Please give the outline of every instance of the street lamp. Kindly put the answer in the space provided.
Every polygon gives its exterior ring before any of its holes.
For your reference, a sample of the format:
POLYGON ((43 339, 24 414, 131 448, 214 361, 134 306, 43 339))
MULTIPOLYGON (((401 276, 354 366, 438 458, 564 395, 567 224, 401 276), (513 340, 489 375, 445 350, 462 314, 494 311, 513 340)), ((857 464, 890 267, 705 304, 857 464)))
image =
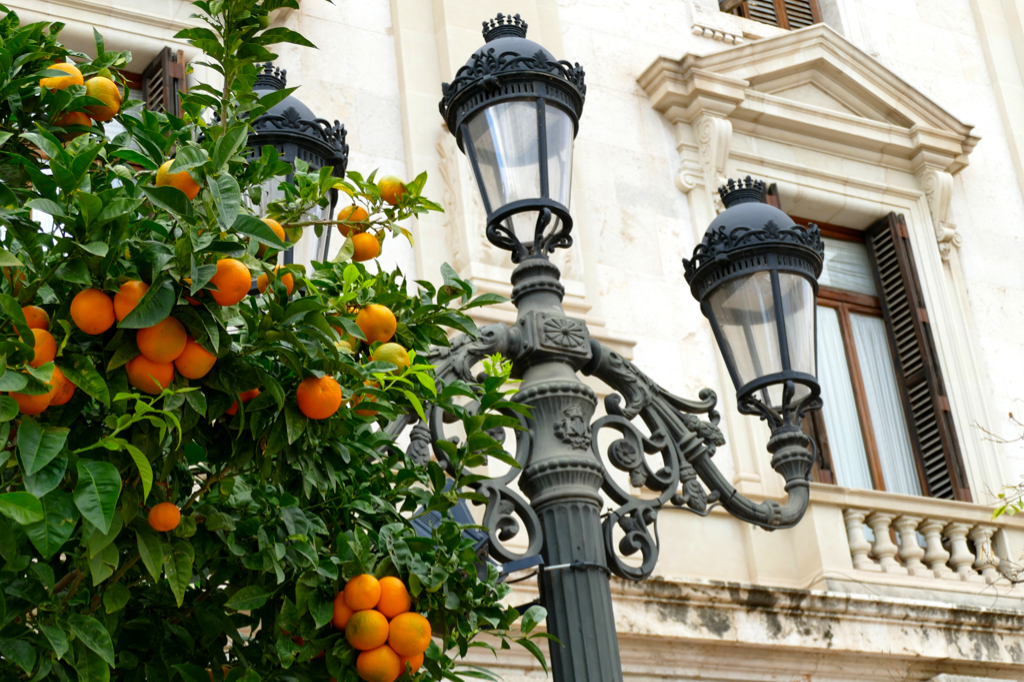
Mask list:
MULTIPOLYGON (((691 261, 684 261, 685 275, 712 326, 736 387, 741 412, 759 415, 770 427, 771 466, 786 479, 787 502, 754 502, 740 494, 710 460, 723 443, 714 391, 703 389, 697 401, 671 395, 625 358, 590 337, 586 322, 564 315, 559 269, 547 258, 554 248, 571 246, 572 220, 568 210, 572 147, 585 95, 584 71, 526 39, 527 24, 518 16, 500 16, 484 24, 485 43, 443 88, 440 112, 471 163, 488 214, 485 234, 495 245, 510 251, 514 263, 512 300, 518 311, 516 323, 485 326, 476 337, 456 336, 450 348, 437 348, 429 357, 441 382, 474 380, 473 366, 496 352, 512 360, 514 377, 523 379, 514 400, 532 407, 528 418, 517 415, 524 429, 516 432, 516 470, 471 485, 487 501, 483 516, 489 557, 510 567, 541 564, 538 582, 550 632, 558 640, 549 647, 554 681, 622 681, 609 578, 611 574, 638 581, 652 574, 659 554, 658 511, 668 504, 704 517, 716 503, 741 520, 772 530, 794 526, 807 510, 813 443, 798 427, 802 414, 821 405, 816 377, 815 302, 823 248, 818 228, 802 229, 783 213, 763 203, 763 184, 749 179, 720 189, 727 209, 712 224, 691 261), (605 382, 614 392, 604 399, 607 415, 591 423, 598 397, 577 375, 581 372, 605 382), (655 492, 640 498, 622 486, 612 468, 628 474, 631 486, 655 492), (505 544, 525 529, 527 549, 518 551, 505 544)), ((449 439, 442 410, 432 406, 425 422, 413 426, 407 455, 422 465, 432 456, 451 473, 454 467, 437 443, 449 439)), ((409 417, 388 427, 395 432, 414 420, 409 417)))
MULTIPOLYGON (((264 146, 269 145, 279 153, 281 160, 293 164, 297 159, 307 163, 313 172, 332 165, 334 177, 343 178, 347 167, 348 153, 345 127, 337 121, 332 124, 318 117, 292 93, 253 121, 247 144, 255 158, 261 157, 264 146)), ((266 62, 257 77, 254 90, 261 97, 286 87, 287 71, 266 62)), ((274 178, 261 185, 261 205, 264 209, 271 202, 285 199, 279 179, 274 178)), ((339 191, 331 189, 329 207, 315 210, 311 218, 315 220, 332 220, 339 191)), ((323 229, 323 236, 318 239, 315 256, 319 261, 327 258, 331 229, 323 229)), ((284 253, 285 264, 293 262, 293 246, 284 253)), ((293 175, 289 174, 285 181, 293 183, 293 175)))

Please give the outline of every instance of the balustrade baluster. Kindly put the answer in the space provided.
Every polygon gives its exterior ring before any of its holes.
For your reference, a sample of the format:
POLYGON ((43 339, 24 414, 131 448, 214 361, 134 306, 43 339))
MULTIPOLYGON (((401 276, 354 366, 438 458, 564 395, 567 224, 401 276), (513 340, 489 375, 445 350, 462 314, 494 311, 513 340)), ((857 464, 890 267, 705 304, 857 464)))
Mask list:
POLYGON ((977 576, 972 568, 975 558, 968 547, 967 534, 972 526, 961 522, 953 522, 946 525, 945 532, 951 543, 951 554, 949 562, 954 571, 960 576, 961 580, 968 581, 977 576))
POLYGON ((929 570, 921 561, 925 554, 925 550, 919 543, 917 530, 923 519, 918 517, 904 515, 897 518, 892 524, 898 533, 900 542, 898 555, 909 574, 917 576, 930 574, 929 570))
POLYGON ((890 513, 875 511, 867 517, 866 522, 872 530, 875 537, 871 552, 871 556, 876 559, 884 572, 891 573, 906 573, 904 569, 895 558, 899 549, 890 536, 890 527, 895 515, 890 513))
POLYGON ((995 554, 992 544, 992 539, 995 529, 990 527, 976 526, 970 531, 969 536, 975 547, 975 560, 972 567, 980 573, 987 583, 991 584, 997 581, 1000 576, 997 570, 999 559, 995 554))
POLYGON ((945 521, 933 519, 925 519, 918 528, 925 538, 926 549, 923 560, 937 578, 952 578, 956 576, 947 565, 951 555, 942 545, 942 532, 946 525, 945 521))
POLYGON ((843 513, 848 535, 848 540, 854 568, 861 570, 879 570, 879 568, 868 556, 872 548, 865 536, 863 527, 867 514, 865 510, 847 509, 843 513))

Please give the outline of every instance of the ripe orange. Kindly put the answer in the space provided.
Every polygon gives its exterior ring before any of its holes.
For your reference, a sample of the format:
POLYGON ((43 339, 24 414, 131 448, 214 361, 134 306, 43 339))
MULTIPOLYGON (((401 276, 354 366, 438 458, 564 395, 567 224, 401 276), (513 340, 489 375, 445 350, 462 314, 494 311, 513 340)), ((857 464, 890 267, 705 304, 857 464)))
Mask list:
POLYGON ((199 379, 205 376, 212 368, 216 362, 217 358, 214 354, 209 352, 189 336, 186 340, 185 346, 181 354, 174 360, 174 364, 179 374, 189 379, 199 379))
POLYGON ((14 392, 9 393, 10 397, 18 404, 20 413, 25 415, 34 416, 42 413, 52 402, 57 393, 57 368, 55 368, 54 374, 48 383, 53 387, 47 393, 38 395, 30 395, 14 392))
POLYGON ((26 319, 29 328, 36 329, 48 330, 50 322, 48 313, 43 309, 37 306, 31 305, 22 307, 22 312, 26 319))
POLYGON ((353 647, 362 651, 373 649, 384 645, 388 638, 389 628, 387 619, 379 612, 372 609, 355 611, 348 621, 345 630, 346 639, 353 647))
POLYGON ((364 262, 377 257, 381 253, 380 244, 375 235, 367 233, 358 233, 351 236, 353 242, 354 250, 352 260, 356 262, 364 262))
POLYGON ((155 363, 170 363, 179 357, 184 350, 187 339, 187 333, 182 323, 175 318, 169 316, 160 322, 148 328, 138 330, 136 337, 136 343, 143 356, 155 363))
POLYGON ((240 302, 249 292, 252 280, 250 270, 240 261, 230 258, 218 260, 216 274, 211 278, 211 283, 216 286, 217 290, 211 292, 214 299, 220 306, 229 306, 240 302))
POLYGON ((391 647, 400 655, 410 657, 425 652, 430 643, 431 635, 431 628, 427 619, 420 614, 408 612, 398 615, 391 621, 388 642, 391 647))
POLYGON ((171 502, 161 502, 152 507, 148 515, 148 519, 149 523, 153 529, 159 532, 167 532, 175 529, 180 522, 181 514, 179 508, 171 502))
MULTIPOLYGON (((65 128, 69 126, 76 125, 91 127, 92 122, 88 115, 83 112, 76 111, 67 113, 55 120, 53 125, 65 128)), ((68 141, 86 133, 80 132, 66 132, 58 135, 63 141, 68 141)))
POLYGON ((55 366, 51 382, 55 387, 56 390, 53 398, 50 403, 51 406, 59 406, 67 403, 73 396, 76 389, 75 385, 69 380, 59 368, 55 366))
POLYGON ((337 217, 337 221, 344 221, 350 224, 345 225, 338 225, 339 232, 346 237, 353 233, 359 233, 366 229, 365 221, 367 220, 368 215, 365 209, 353 204, 340 210, 337 217))
POLYGON ((144 282, 136 280, 129 280, 120 285, 120 290, 114 296, 113 300, 115 316, 118 322, 122 321, 136 306, 149 289, 149 285, 144 282))
POLYGON ((44 329, 31 328, 34 338, 31 342, 34 348, 34 357, 29 363, 30 367, 37 368, 46 363, 51 361, 55 358, 57 347, 55 339, 49 332, 44 329))
MULTIPOLYGON (((263 218, 262 221, 269 226, 278 237, 283 241, 287 240, 284 228, 275 220, 268 218, 263 218)), ((265 244, 260 244, 257 254, 257 257, 262 259, 266 253, 269 247, 265 244)))
POLYGON ((337 594, 333 602, 333 611, 332 624, 336 629, 345 630, 347 624, 354 611, 347 606, 344 597, 344 591, 337 594))
POLYGON ((96 289, 86 289, 75 296, 70 307, 70 312, 72 319, 78 328, 87 334, 94 335, 102 334, 115 324, 114 306, 110 296, 96 289))
POLYGON ((411 606, 411 597, 403 582, 398 577, 388 576, 379 580, 381 591, 381 596, 376 608, 390 620, 397 616, 410 610, 411 606))
POLYGON ((418 671, 422 665, 424 660, 424 654, 422 653, 411 657, 400 657, 400 663, 403 674, 407 669, 407 663, 408 665, 408 673, 414 673, 418 671))
POLYGON ((397 205, 401 199, 407 192, 405 185, 398 177, 391 175, 380 179, 378 183, 382 198, 391 205, 397 205))
POLYGON ((200 185, 185 171, 169 174, 168 171, 174 160, 168 160, 161 165, 158 170, 154 184, 158 187, 171 186, 181 191, 191 200, 195 199, 200 190, 200 185))
POLYGON ((398 374, 410 366, 411 362, 407 350, 399 344, 390 342, 381 345, 374 351, 371 357, 372 361, 380 361, 392 363, 398 367, 391 373, 398 374))
POLYGON ((381 596, 381 588, 379 582, 374 576, 367 574, 361 574, 351 579, 344 588, 345 602, 353 611, 361 611, 375 608, 381 596))
POLYGON ((342 399, 341 389, 337 381, 328 375, 319 378, 309 377, 302 381, 297 389, 296 398, 300 411, 309 418, 319 420, 326 419, 335 414, 341 405, 342 399))
MULTIPOLYGON (((284 275, 280 277, 281 281, 284 285, 289 296, 292 294, 294 287, 294 279, 292 274, 286 271, 284 275)), ((269 285, 269 276, 266 274, 262 274, 257 277, 257 287, 260 293, 264 294, 269 285)), ((280 266, 274 268, 275 276, 280 269, 280 266)))
POLYGON ((356 670, 361 679, 367 682, 394 682, 403 673, 403 667, 397 654, 387 644, 371 650, 361 652, 357 657, 356 670))
MULTIPOLYGON (((377 397, 370 394, 364 394, 362 395, 354 396, 351 402, 353 408, 365 400, 369 402, 377 402, 377 397)), ((378 414, 378 410, 369 407, 365 407, 361 409, 355 409, 353 410, 356 415, 367 417, 372 417, 378 414)), ((364 381, 364 385, 376 388, 378 385, 376 382, 364 381)))
POLYGON ((114 82, 108 78, 101 76, 97 76, 85 81, 86 95, 99 100, 105 104, 99 105, 91 105, 84 107, 91 117, 95 120, 103 122, 110 121, 120 110, 122 99, 120 91, 114 82))
MULTIPOLYGON (((260 392, 258 388, 244 392, 238 396, 243 404, 249 402, 260 394, 260 392)), ((238 408, 238 399, 226 410, 226 414, 231 415, 236 415, 238 408)))
POLYGON ((82 85, 84 81, 81 71, 73 64, 59 62, 49 66, 46 69, 62 71, 68 74, 67 76, 58 76, 41 78, 39 84, 41 88, 52 90, 62 90, 72 85, 82 85))
POLYGON ((130 385, 148 394, 157 395, 165 388, 170 386, 174 378, 174 366, 172 362, 160 363, 153 362, 141 354, 127 363, 126 368, 130 385))
POLYGON ((361 310, 356 318, 356 323, 365 336, 368 343, 378 342, 387 343, 394 335, 397 328, 397 321, 392 311, 383 305, 371 304, 361 310))

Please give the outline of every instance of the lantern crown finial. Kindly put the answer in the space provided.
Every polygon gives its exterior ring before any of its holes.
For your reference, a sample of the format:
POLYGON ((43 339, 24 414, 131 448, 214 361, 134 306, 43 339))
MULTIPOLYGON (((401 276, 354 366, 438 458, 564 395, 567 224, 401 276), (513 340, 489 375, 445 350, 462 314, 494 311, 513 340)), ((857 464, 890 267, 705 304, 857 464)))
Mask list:
POLYGON ((744 203, 764 203, 765 186, 763 181, 753 179, 749 174, 746 178, 739 180, 728 179, 727 184, 717 188, 725 208, 744 203))
POLYGON ((506 15, 499 13, 495 18, 483 22, 483 37, 487 43, 502 37, 514 37, 525 38, 527 33, 528 25, 518 14, 512 15, 506 15))
POLYGON ((282 68, 274 66, 273 62, 265 62, 261 71, 257 76, 255 88, 259 88, 262 85, 270 88, 279 90, 285 88, 287 83, 287 71, 282 68))

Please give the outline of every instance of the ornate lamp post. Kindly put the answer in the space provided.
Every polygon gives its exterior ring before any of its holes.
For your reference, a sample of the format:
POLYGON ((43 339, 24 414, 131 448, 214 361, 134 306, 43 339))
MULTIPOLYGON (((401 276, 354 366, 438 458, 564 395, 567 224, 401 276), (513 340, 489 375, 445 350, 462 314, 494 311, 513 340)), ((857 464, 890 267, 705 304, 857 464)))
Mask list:
MULTIPOLYGON (((523 380, 515 399, 533 408, 517 438, 516 457, 522 469, 475 485, 488 500, 484 514, 490 557, 505 563, 541 554, 540 593, 548 612, 547 629, 561 642, 550 647, 555 682, 622 680, 609 581, 610 574, 637 581, 651 575, 658 557, 657 513, 668 504, 705 516, 716 501, 740 519, 772 530, 797 524, 808 506, 812 442, 798 429, 802 413, 821 405, 815 373, 815 300, 823 253, 819 230, 799 228, 783 212, 762 203, 763 185, 748 179, 721 189, 727 210, 717 218, 685 267, 687 280, 711 324, 737 389, 741 412, 758 415, 771 426, 772 467, 785 477, 788 502, 754 502, 740 495, 710 460, 723 441, 714 392, 705 388, 695 402, 668 393, 627 360, 590 337, 585 321, 565 316, 560 271, 547 257, 555 248, 571 246, 572 220, 568 210, 572 147, 585 95, 584 70, 554 57, 526 37, 527 25, 518 17, 499 16, 483 25, 486 42, 443 90, 440 112, 471 162, 487 212, 487 237, 519 263, 512 276, 517 323, 486 326, 476 340, 463 336, 434 356, 440 380, 472 379, 472 365, 497 351, 513 360, 513 376, 523 380), (636 498, 614 481, 598 443, 603 428, 616 433, 606 452, 611 467, 628 473, 633 486, 652 489, 658 497, 636 498), (599 378, 617 392, 604 399, 607 415, 592 423, 598 396, 578 378, 578 372, 599 378), (523 526, 529 538, 527 550, 518 553, 504 546, 523 526), (602 517, 602 492, 618 507, 602 517), (516 477, 526 500, 508 486, 516 477), (640 416, 649 436, 631 421, 640 416)), ((412 429, 410 454, 417 460, 429 455, 429 445, 445 438, 443 414, 434 407, 426 424, 412 429)), ((443 467, 451 465, 436 444, 432 451, 443 467)))
MULTIPOLYGON (((332 124, 314 115, 312 111, 292 94, 252 121, 254 133, 250 133, 247 144, 256 159, 262 155, 264 146, 269 145, 279 153, 282 161, 294 163, 296 159, 307 163, 313 172, 330 165, 334 168, 333 176, 343 178, 347 168, 348 150, 345 127, 337 121, 332 124)), ((287 71, 267 62, 257 77, 254 91, 262 96, 286 88, 287 71)), ((261 204, 264 208, 268 203, 284 199, 284 194, 279 188, 280 182, 276 179, 263 184, 261 204)), ((337 200, 337 190, 331 190, 329 207, 312 216, 312 220, 331 220, 337 200)), ((332 229, 325 229, 315 248, 315 258, 325 259, 332 229)), ((293 246, 284 253, 285 264, 293 262, 293 246)), ((293 177, 289 175, 286 179, 290 183, 293 177)))

